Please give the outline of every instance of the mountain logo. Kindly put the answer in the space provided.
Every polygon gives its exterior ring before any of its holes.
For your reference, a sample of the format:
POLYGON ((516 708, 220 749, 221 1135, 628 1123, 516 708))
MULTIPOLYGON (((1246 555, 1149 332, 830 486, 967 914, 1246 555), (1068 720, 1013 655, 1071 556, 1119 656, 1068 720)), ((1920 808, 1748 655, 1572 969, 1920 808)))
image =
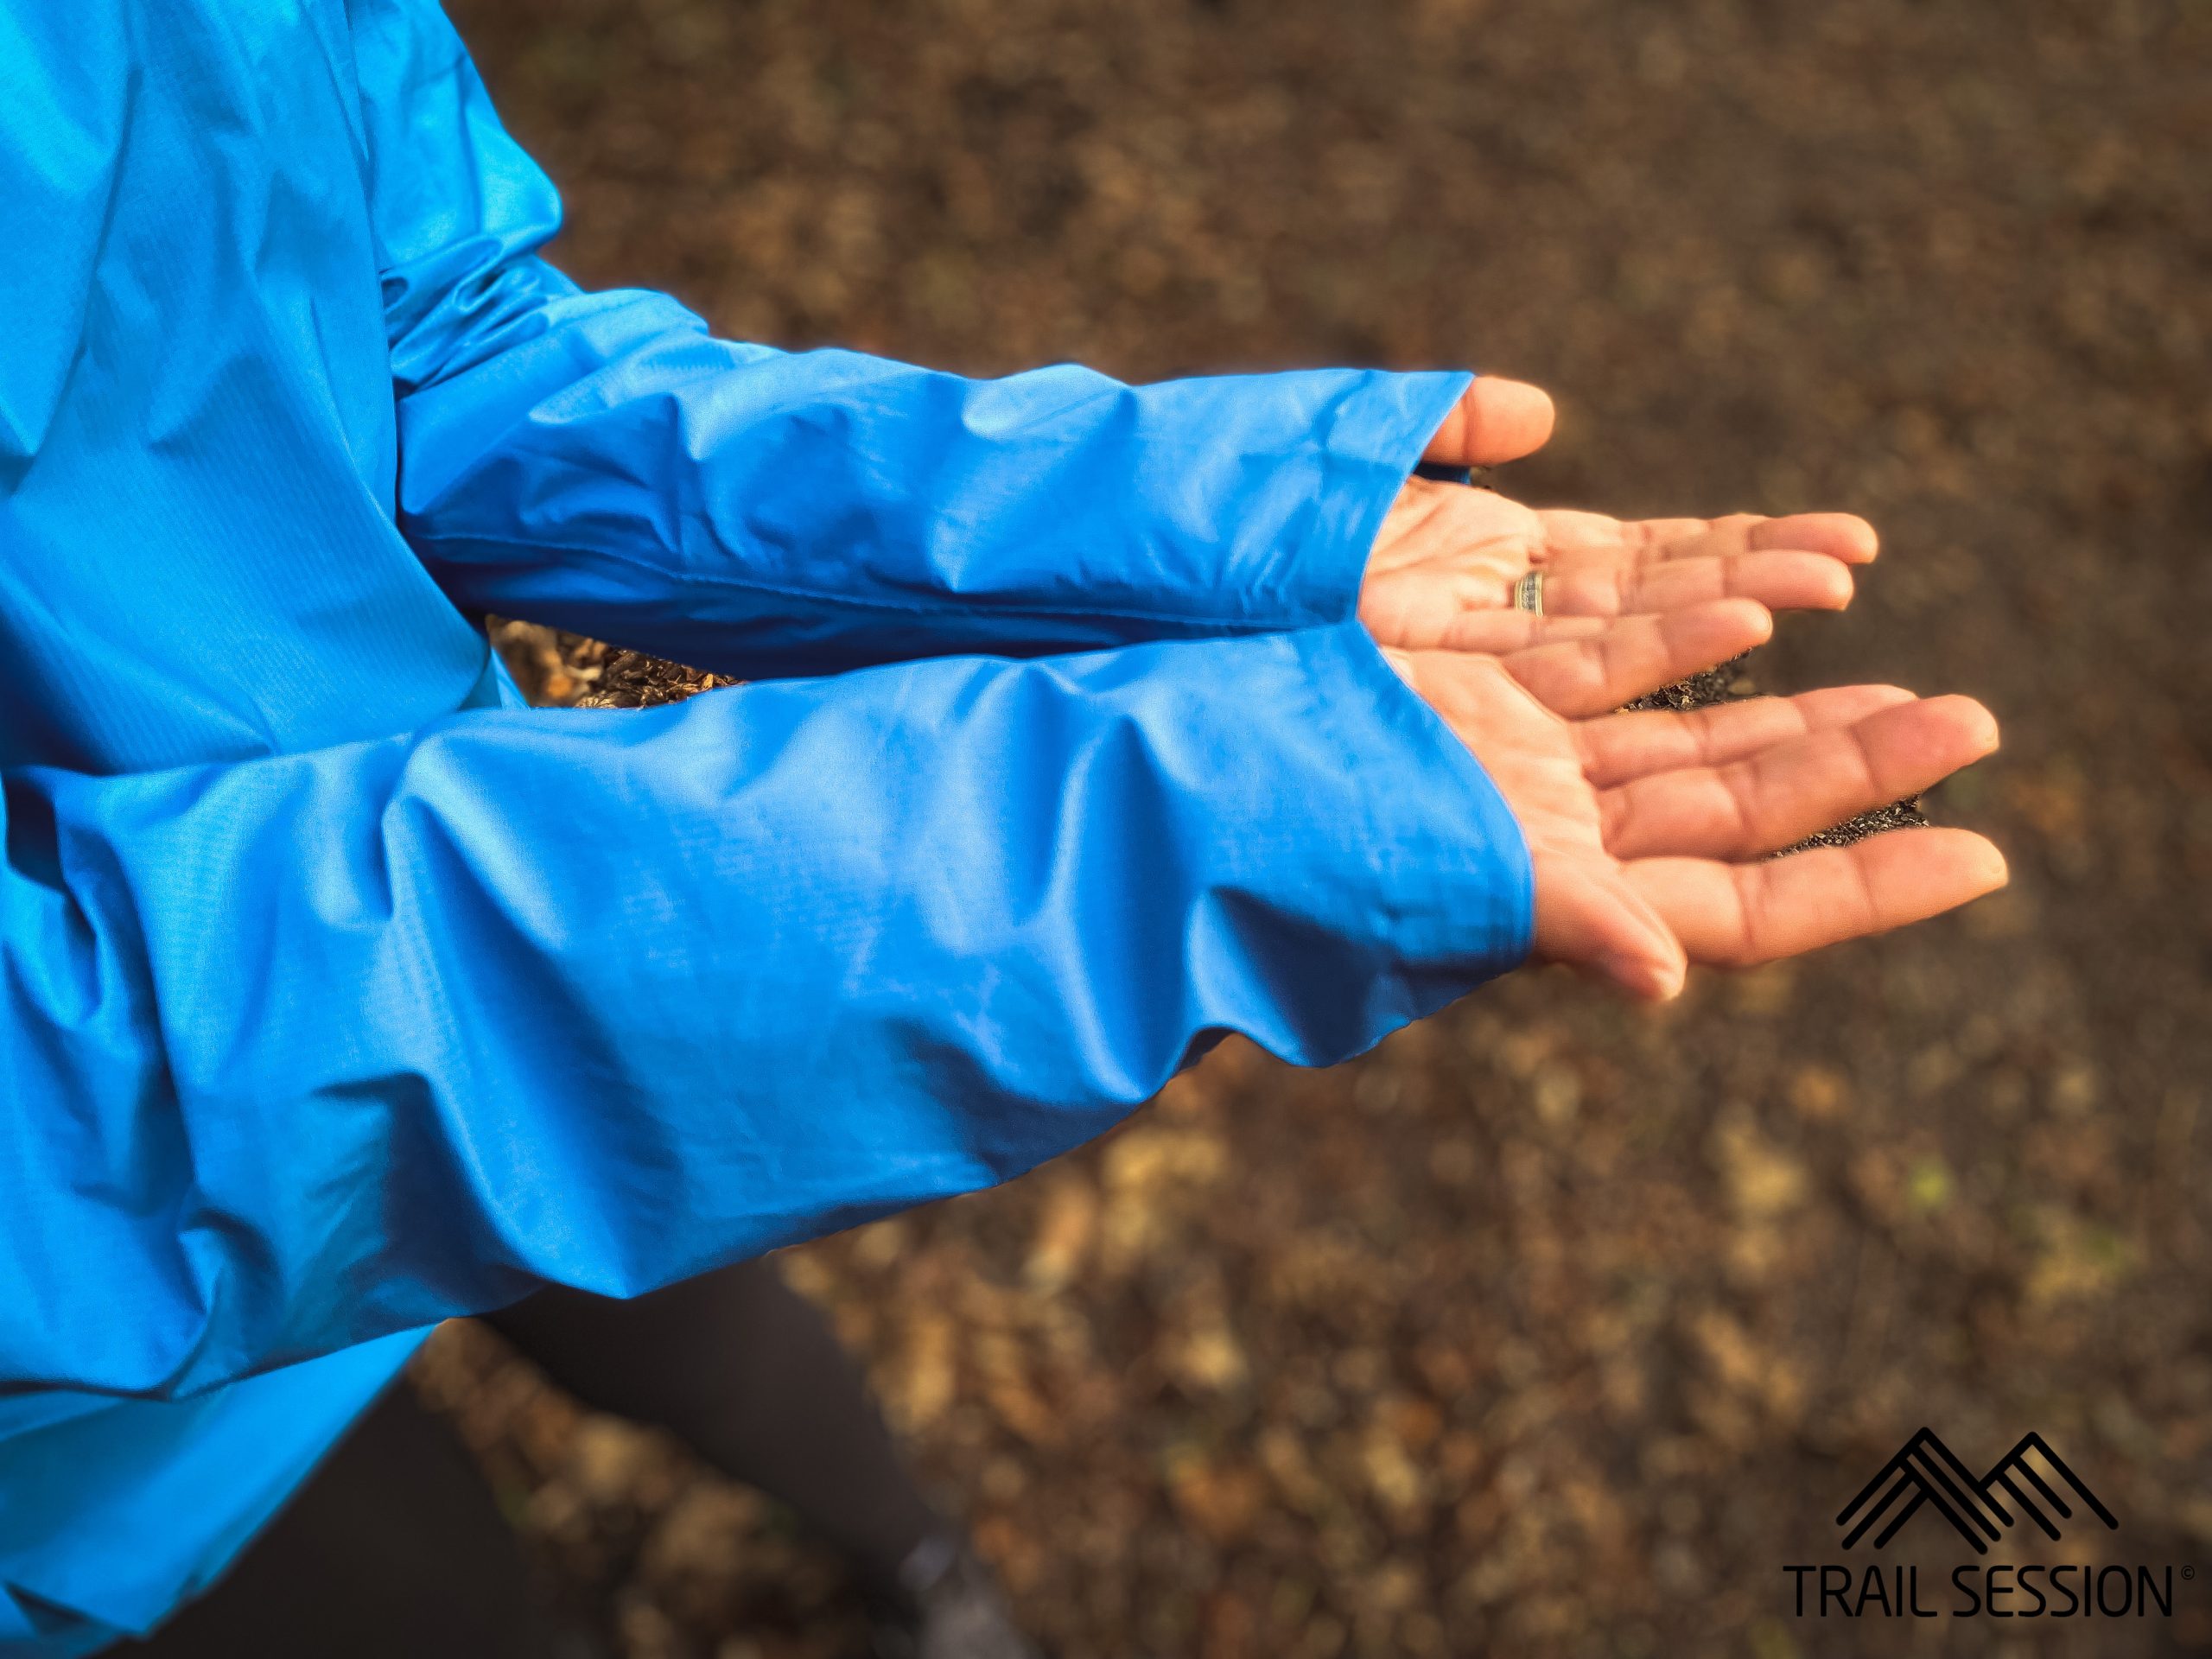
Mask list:
POLYGON ((2117 1530, 2119 1522, 2037 1433, 2030 1432, 1983 1476, 1976 1477, 1929 1428, 1923 1427, 1838 1515, 1835 1524, 1847 1529, 1841 1545, 1848 1549, 1879 1523, 1871 1548, 1881 1549, 1923 1506, 1931 1507, 1980 1554, 2017 1523, 2015 1511, 2031 1520, 2051 1541, 2060 1538, 2058 1522, 2075 1519, 2075 1510, 2061 1491, 2066 1490, 2107 1528, 2117 1530), (2052 1478, 2047 1478, 2029 1459, 2032 1452, 2052 1478))

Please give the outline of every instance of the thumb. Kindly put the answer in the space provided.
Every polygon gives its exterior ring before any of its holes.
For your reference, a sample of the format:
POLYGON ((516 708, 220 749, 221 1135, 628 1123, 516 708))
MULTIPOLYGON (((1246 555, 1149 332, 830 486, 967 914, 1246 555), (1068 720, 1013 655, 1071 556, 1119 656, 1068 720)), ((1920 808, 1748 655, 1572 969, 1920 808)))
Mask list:
POLYGON ((1426 463, 1464 467, 1492 465, 1525 456, 1541 448, 1550 436, 1554 423, 1554 409, 1550 397, 1535 385, 1512 379, 1486 376, 1477 378, 1445 417, 1422 456, 1426 463))
POLYGON ((1650 904, 1629 885, 1618 868, 1568 857, 1539 855, 1535 861, 1535 954, 1540 960, 1562 962, 1587 976, 1608 981, 1632 996, 1649 1001, 1669 1001, 1681 991, 1688 969, 1685 950, 1650 904))

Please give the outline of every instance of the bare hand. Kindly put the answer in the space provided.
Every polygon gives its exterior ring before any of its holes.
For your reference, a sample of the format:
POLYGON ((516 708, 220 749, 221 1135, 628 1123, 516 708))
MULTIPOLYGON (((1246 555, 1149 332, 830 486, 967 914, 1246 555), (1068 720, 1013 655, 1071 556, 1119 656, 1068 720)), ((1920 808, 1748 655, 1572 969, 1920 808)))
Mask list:
MULTIPOLYGON (((1841 609, 1853 595, 1853 567, 1872 560, 1878 548, 1873 531, 1864 520, 1841 513, 1624 521, 1586 512, 1535 511, 1494 492, 1416 479, 1407 481, 1384 522, 1370 557, 1359 604, 1359 617, 1382 645, 1405 650, 1449 649, 1491 652, 1588 632, 1553 620, 1662 613, 1728 597, 1751 599, 1773 609, 1841 609), (1544 619, 1513 609, 1515 582, 1535 568, 1544 569, 1544 619)), ((1539 448, 1552 430, 1551 400, 1524 383, 1487 377, 1474 383, 1429 446, 1427 459, 1454 465, 1486 465, 1516 458, 1539 448)))
POLYGON ((1599 640, 1546 645, 1499 658, 1446 651, 1386 652, 1395 668, 1474 753, 1522 826, 1535 870, 1536 959, 1566 963, 1647 999, 1678 994, 1689 962, 1744 967, 1929 917, 2004 886, 2003 855, 1984 837, 1953 828, 1910 829, 1777 860, 1764 856, 1861 811, 1922 791, 1996 748, 1997 725, 1980 704, 1960 696, 1923 699, 1894 687, 1858 686, 1724 704, 1689 712, 1598 713, 1732 654, 1732 644, 1770 626, 1759 607, 1733 601, 1681 615, 1621 621, 1599 640))

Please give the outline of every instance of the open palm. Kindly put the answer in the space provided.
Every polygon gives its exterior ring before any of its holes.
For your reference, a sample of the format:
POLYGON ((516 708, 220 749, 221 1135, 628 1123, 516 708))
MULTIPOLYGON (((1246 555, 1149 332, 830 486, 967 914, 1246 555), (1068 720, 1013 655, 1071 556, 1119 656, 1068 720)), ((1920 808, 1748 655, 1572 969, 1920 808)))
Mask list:
POLYGON ((1730 596, 1751 599, 1775 610, 1840 610, 1853 596, 1853 567, 1873 559, 1878 547, 1872 529, 1856 517, 1833 513, 1624 521, 1591 512, 1535 510, 1492 491, 1414 479, 1405 484, 1373 544, 1359 601, 1359 616, 1379 641, 1395 648, 1496 651, 1532 636, 1558 638, 1590 632, 1589 620, 1673 611, 1730 596), (1534 569, 1544 571, 1544 619, 1537 621, 1512 608, 1518 578, 1534 569))
MULTIPOLYGON (((1587 512, 1535 510, 1496 492, 1414 478, 1404 484, 1378 531, 1366 567, 1358 606, 1359 617, 1382 645, 1404 650, 1501 651, 1541 639, 1567 639, 1595 632, 1602 618, 1672 612, 1728 597, 1752 600, 1773 610, 1841 609, 1853 595, 1853 569, 1876 557, 1878 539, 1865 520, 1840 512, 1627 521, 1587 512), (1514 585, 1532 569, 1544 572, 1542 619, 1514 609, 1514 585)), ((1489 465, 1520 458, 1541 447, 1553 429, 1553 404, 1538 388, 1510 379, 1486 377, 1471 384, 1427 448, 1426 460, 1452 465, 1489 465)))
POLYGON ((1395 668, 1477 757, 1520 823, 1530 853, 1535 887, 1535 956, 1610 979, 1637 995, 1662 999, 1680 991, 1688 962, 1745 966, 1927 918, 2004 885, 2005 861, 1991 842, 1962 830, 1919 828, 1777 860, 1764 856, 1866 809, 1923 790, 1996 747, 1995 721, 1967 697, 1920 698, 1894 687, 1858 686, 1681 711, 1612 713, 1622 702, 1761 642, 1771 627, 1763 607, 1739 600, 1613 623, 1598 639, 1541 644, 1499 656, 1441 651, 1386 652, 1395 668))

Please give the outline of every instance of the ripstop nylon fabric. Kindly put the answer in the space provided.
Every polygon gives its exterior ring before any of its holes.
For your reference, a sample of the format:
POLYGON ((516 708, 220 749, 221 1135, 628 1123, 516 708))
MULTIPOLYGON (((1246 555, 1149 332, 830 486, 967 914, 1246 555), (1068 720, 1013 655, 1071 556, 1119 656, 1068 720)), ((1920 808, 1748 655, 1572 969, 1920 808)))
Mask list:
POLYGON ((1496 791, 1350 620, 1374 528, 1465 377, 1331 372, 1127 385, 1072 366, 980 382, 838 351, 795 354, 721 340, 664 296, 582 292, 536 256, 559 219, 552 188, 506 136, 434 0, 0 0, 0 1655, 71 1656, 148 1628, 216 1573, 442 1317, 499 1306, 547 1281, 626 1294, 899 1207, 1006 1179, 1101 1131, 1225 1029, 1310 1064, 1343 1058, 1521 958, 1531 921, 1527 854, 1496 791), (470 612, 541 619, 757 681, 661 711, 524 710, 470 612))

